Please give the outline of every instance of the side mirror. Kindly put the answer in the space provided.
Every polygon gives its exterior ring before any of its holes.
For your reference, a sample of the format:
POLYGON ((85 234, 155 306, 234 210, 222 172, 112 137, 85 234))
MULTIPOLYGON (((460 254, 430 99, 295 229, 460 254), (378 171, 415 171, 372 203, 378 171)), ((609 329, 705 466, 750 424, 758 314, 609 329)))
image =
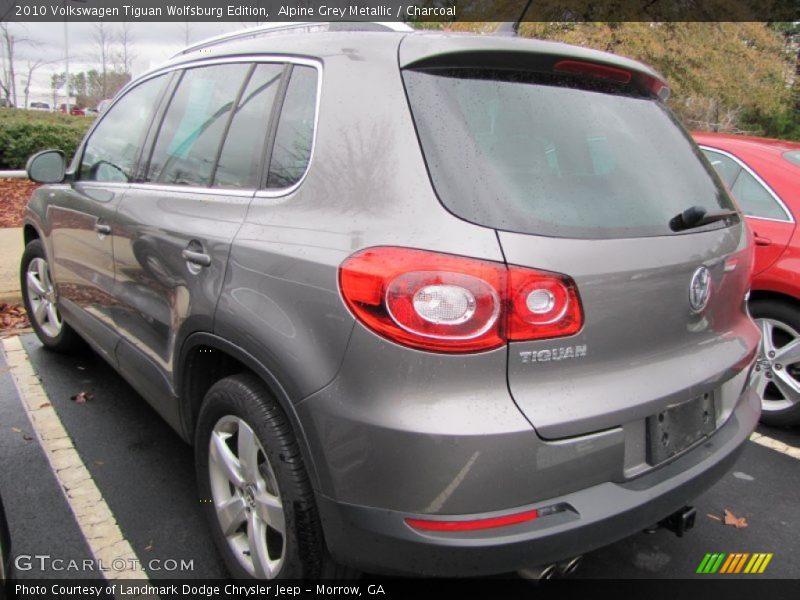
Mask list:
POLYGON ((65 156, 63 152, 59 150, 46 150, 37 153, 30 157, 26 165, 26 169, 29 179, 35 182, 44 184, 59 183, 65 180, 66 163, 65 156))

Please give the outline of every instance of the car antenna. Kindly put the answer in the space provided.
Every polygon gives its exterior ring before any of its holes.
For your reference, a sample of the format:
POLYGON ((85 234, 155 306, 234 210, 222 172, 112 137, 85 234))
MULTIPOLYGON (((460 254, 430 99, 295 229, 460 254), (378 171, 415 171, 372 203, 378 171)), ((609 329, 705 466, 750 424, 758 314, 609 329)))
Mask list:
POLYGON ((501 23, 494 33, 494 35, 502 35, 517 36, 519 31, 519 27, 522 20, 528 11, 534 0, 528 0, 523 10, 516 21, 512 22, 505 22, 501 23))

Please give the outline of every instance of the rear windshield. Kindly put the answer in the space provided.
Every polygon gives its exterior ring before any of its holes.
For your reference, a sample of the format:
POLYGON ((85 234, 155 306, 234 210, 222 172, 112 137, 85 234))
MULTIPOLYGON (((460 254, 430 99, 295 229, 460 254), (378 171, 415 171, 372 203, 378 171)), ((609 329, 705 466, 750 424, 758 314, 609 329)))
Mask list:
MULTIPOLYGON (((556 237, 589 238, 639 237, 673 234, 668 225, 670 219, 690 206, 698 205, 710 212, 734 208, 712 169, 668 110, 652 97, 622 91, 612 84, 590 83, 576 78, 516 72, 463 69, 407 70, 403 75, 416 127, 435 190, 447 209, 470 222, 503 230, 556 237)), ((725 226, 721 221, 690 231, 694 232, 725 226)))

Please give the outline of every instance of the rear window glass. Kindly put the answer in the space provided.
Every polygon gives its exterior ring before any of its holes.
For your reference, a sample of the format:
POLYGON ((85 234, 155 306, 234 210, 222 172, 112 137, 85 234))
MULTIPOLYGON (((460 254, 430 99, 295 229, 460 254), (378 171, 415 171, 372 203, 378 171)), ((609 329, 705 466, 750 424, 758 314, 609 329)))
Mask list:
MULTIPOLYGON (((588 86, 578 79, 537 74, 463 69, 404 71, 404 79, 420 141, 435 190, 447 208, 466 220, 503 230, 557 237, 600 238, 670 235, 669 220, 690 206, 699 205, 710 212, 734 208, 732 202, 694 144, 663 105, 650 97, 624 94, 610 85, 588 86)), ((721 221, 693 231, 726 226, 721 221)))
POLYGON ((796 150, 794 151, 788 151, 783 154, 783 157, 788 161, 800 167, 800 150, 796 150))

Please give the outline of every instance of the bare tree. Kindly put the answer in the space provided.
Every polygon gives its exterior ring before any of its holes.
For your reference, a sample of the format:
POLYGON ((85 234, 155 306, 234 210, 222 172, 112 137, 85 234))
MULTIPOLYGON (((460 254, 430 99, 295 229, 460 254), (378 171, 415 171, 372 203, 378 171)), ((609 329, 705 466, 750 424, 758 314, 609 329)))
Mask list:
MULTIPOLYGON (((0 44, 2 52, 2 76, 6 84, 2 86, 5 97, 16 106, 18 101, 17 90, 16 50, 19 45, 27 44, 35 47, 39 44, 31 38, 19 35, 11 28, 9 23, 0 21, 0 44)), ((22 25, 16 25, 18 26, 24 28, 22 25)))
POLYGON ((14 52, 17 40, 9 27, 9 23, 5 22, 0 22, 0 36, 2 37, 3 61, 3 77, 5 84, 3 87, 6 100, 17 106, 16 81, 15 60, 14 52))
POLYGON ((63 73, 52 73, 50 80, 50 86, 52 94, 52 105, 54 110, 57 110, 57 105, 58 91, 62 86, 65 87, 66 81, 66 74, 62 72, 63 73))
POLYGON ((36 69, 37 69, 44 64, 44 61, 38 59, 33 61, 27 61, 27 71, 25 81, 24 90, 24 107, 28 108, 29 102, 30 88, 32 80, 33 75, 36 69))
POLYGON ((125 21, 120 24, 120 29, 117 34, 116 39, 118 46, 118 58, 119 70, 125 73, 132 73, 133 65, 136 55, 133 49, 134 40, 131 22, 125 21))
POLYGON ((94 25, 94 39, 96 46, 95 50, 96 54, 95 59, 99 64, 100 68, 101 86, 103 97, 107 97, 108 68, 112 57, 112 37, 102 21, 94 25))
POLYGON ((63 61, 62 57, 57 59, 46 61, 39 59, 27 61, 27 68, 24 83, 24 87, 23 91, 24 95, 24 107, 28 107, 29 103, 30 89, 33 77, 35 71, 42 66, 57 63, 63 61))

